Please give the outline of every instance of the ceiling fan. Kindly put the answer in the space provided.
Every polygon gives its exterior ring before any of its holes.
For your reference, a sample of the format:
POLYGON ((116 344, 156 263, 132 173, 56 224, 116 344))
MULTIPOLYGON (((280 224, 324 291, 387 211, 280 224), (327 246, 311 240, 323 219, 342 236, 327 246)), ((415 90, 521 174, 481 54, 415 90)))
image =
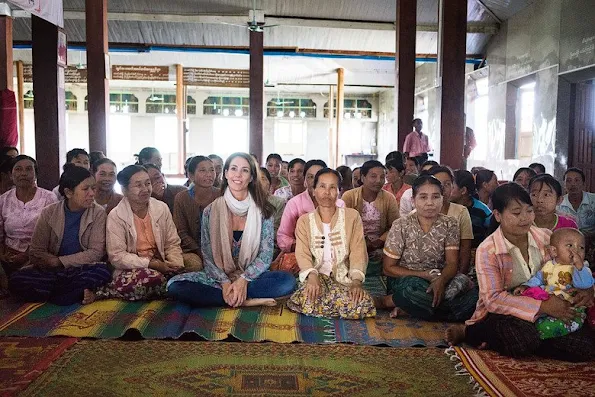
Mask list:
POLYGON ((264 17, 264 10, 256 10, 256 0, 253 0, 253 9, 249 11, 249 16, 250 20, 247 23, 247 25, 240 25, 236 24, 224 23, 225 24, 234 26, 247 27, 249 31, 262 33, 267 28, 271 28, 280 25, 266 25, 264 17))

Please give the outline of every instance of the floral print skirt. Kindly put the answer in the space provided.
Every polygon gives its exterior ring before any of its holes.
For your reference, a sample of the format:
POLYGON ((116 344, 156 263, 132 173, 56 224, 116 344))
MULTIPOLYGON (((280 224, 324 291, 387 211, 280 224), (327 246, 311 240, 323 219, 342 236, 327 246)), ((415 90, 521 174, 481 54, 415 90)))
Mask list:
POLYGON ((330 277, 325 275, 320 274, 319 278, 321 286, 320 293, 317 299, 313 302, 308 299, 305 291, 306 287, 306 283, 302 283, 294 294, 289 299, 287 303, 288 308, 292 310, 309 316, 320 317, 337 317, 347 319, 362 319, 368 317, 372 317, 376 315, 376 309, 372 298, 366 290, 362 300, 356 305, 351 299, 349 295, 350 287, 342 285, 330 277))

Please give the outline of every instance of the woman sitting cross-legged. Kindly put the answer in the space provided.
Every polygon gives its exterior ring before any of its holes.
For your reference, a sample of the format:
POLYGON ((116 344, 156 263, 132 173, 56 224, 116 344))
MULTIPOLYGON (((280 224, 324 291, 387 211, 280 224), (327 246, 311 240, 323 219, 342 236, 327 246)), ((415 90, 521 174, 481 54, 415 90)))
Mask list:
POLYGON ((84 304, 92 302, 94 298, 93 291, 111 280, 111 271, 105 263, 105 236, 106 214, 104 209, 94 201, 95 193, 95 180, 87 169, 71 164, 66 164, 59 185, 59 193, 66 199, 44 208, 36 224, 30 247, 31 264, 25 268, 13 273, 9 281, 9 287, 12 294, 27 301, 47 301, 60 305, 69 305, 82 302, 84 304))
POLYGON ((151 197, 152 189, 149 175, 143 166, 131 165, 118 172, 117 179, 122 187, 124 197, 108 216, 106 239, 109 261, 115 269, 111 283, 97 290, 97 298, 117 298, 127 300, 145 300, 164 297, 166 280, 175 274, 184 270, 182 251, 180 247, 180 239, 167 204, 151 197))
POLYGON ((316 317, 338 317, 350 319, 358 319, 375 316, 376 309, 372 298, 362 287, 366 271, 368 258, 361 217, 356 209, 336 207, 336 203, 342 176, 336 171, 325 167, 316 174, 314 182, 314 193, 318 206, 316 210, 299 218, 296 228, 296 257, 300 272, 301 285, 286 304, 291 310, 316 317))
POLYGON ((281 271, 268 271, 273 258, 273 218, 274 208, 267 200, 266 195, 261 185, 255 161, 248 153, 235 153, 226 160, 223 171, 224 175, 222 186, 223 196, 212 202, 204 211, 202 220, 201 243, 204 265, 204 271, 182 274, 171 279, 168 284, 168 296, 191 305, 206 307, 276 305, 274 298, 290 295, 294 290, 296 282, 292 274, 281 271))
POLYGON ((462 288, 466 283, 459 283, 457 272, 459 257, 459 227, 456 219, 441 213, 443 202, 443 187, 440 181, 433 176, 425 175, 417 178, 412 185, 414 202, 416 211, 394 222, 388 236, 384 249, 383 266, 384 272, 388 277, 388 288, 390 295, 377 299, 377 308, 394 308, 392 315, 396 316, 399 312, 404 312, 414 317, 426 320, 461 321, 471 318, 478 298, 477 288, 462 288))
POLYGON ((473 346, 487 348, 506 356, 521 357, 537 354, 541 356, 568 361, 587 361, 595 359, 595 337, 593 331, 586 326, 564 336, 542 340, 535 322, 544 315, 569 322, 577 316, 576 308, 593 306, 594 288, 569 290, 573 295, 573 304, 554 295, 543 301, 529 296, 516 296, 513 291, 536 275, 550 259, 548 252, 551 231, 533 226, 535 215, 529 193, 518 183, 508 183, 498 187, 492 196, 494 221, 498 227, 477 249, 476 266, 480 292, 479 302, 472 318, 463 325, 452 326, 447 330, 446 339, 449 344, 454 345, 463 341, 473 346))

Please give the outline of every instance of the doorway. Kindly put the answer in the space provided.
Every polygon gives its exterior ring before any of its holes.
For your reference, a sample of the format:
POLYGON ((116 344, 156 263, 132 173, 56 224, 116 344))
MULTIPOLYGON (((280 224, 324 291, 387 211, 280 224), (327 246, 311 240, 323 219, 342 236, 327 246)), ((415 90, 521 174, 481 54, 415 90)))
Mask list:
POLYGON ((576 90, 574 116, 574 127, 572 137, 572 155, 570 163, 573 167, 581 168, 584 172, 586 177, 586 191, 595 191, 595 79, 576 83, 576 90))

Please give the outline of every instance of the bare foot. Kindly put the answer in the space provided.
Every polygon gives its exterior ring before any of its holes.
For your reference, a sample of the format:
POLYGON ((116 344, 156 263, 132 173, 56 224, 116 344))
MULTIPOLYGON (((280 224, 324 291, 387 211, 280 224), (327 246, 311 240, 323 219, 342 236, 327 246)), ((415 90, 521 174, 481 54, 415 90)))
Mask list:
POLYGON ((446 331, 445 339, 450 346, 454 346, 461 343, 465 340, 465 332, 466 326, 463 324, 451 325, 446 331))
POLYGON ((392 295, 388 295, 384 296, 379 296, 373 297, 374 304, 377 309, 391 309, 395 308, 395 305, 392 298, 392 295))
POLYGON ((389 316, 391 317, 389 318, 397 318, 399 317, 407 314, 405 311, 397 307, 395 307, 391 312, 389 316))
POLYGON ((277 301, 275 299, 269 298, 256 298, 254 299, 247 299, 242 306, 245 307, 263 306, 267 306, 271 307, 277 305, 277 301))
POLYGON ((82 303, 83 305, 88 304, 89 304, 95 301, 96 297, 95 293, 92 291, 88 289, 85 289, 84 292, 84 297, 82 303))

